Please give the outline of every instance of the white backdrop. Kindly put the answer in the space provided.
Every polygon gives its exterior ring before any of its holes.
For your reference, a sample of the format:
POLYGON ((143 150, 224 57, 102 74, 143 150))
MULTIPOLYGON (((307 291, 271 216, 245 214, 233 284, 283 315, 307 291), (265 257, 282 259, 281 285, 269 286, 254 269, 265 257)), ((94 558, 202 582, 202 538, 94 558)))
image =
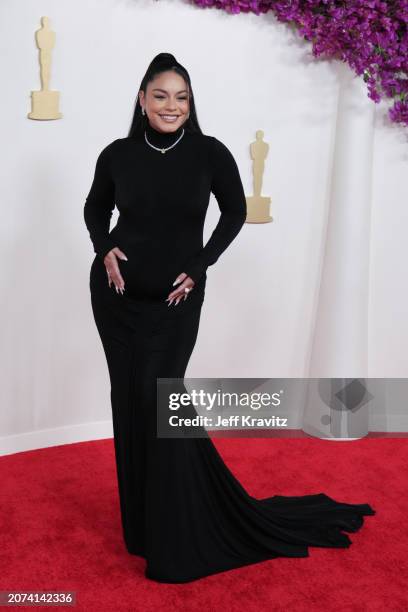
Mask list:
MULTIPOLYGON (((198 340, 187 371, 186 377, 407 377, 406 349, 408 334, 408 294, 405 269, 408 253, 406 230, 408 224, 406 167, 408 151, 407 128, 390 125, 386 116, 387 103, 376 105, 367 98, 365 84, 344 65, 310 58, 310 46, 269 15, 230 15, 218 10, 202 10, 182 0, 117 0, 69 2, 2 1, 0 8, 2 99, 0 119, 2 139, 2 308, 0 453, 109 436, 112 432, 107 365, 92 316, 88 283, 93 251, 82 216, 98 153, 108 143, 127 134, 139 83, 154 54, 171 51, 190 71, 201 129, 225 142, 237 159, 247 196, 252 194, 252 179, 249 146, 259 128, 270 145, 262 193, 272 198, 272 224, 246 224, 235 241, 209 272, 198 340), (38 53, 33 36, 45 14, 56 36, 50 87, 60 91, 63 120, 43 122, 28 120, 31 90, 39 89, 38 53)), ((405 406, 390 413, 387 427, 392 431, 404 428, 405 406)), ((206 222, 206 240, 217 222, 219 212, 213 196, 206 222)))

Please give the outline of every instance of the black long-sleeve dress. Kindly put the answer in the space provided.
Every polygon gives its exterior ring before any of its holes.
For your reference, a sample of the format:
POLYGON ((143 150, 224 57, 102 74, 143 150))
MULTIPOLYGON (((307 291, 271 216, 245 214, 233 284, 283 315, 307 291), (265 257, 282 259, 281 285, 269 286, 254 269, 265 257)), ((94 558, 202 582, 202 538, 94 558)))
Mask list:
POLYGON ((215 573, 277 557, 307 557, 309 546, 348 548, 352 541, 343 531, 355 532, 363 525, 363 516, 376 514, 369 505, 337 502, 323 493, 295 497, 275 496, 258 500, 247 493, 225 464, 208 435, 197 438, 165 438, 157 436, 156 378, 183 378, 196 341, 209 266, 213 265, 239 232, 246 219, 246 200, 237 164, 228 148, 217 138, 181 128, 172 133, 161 133, 147 122, 146 133, 149 142, 159 148, 169 146, 181 138, 174 147, 164 153, 149 146, 143 135, 117 139, 104 148, 97 160, 94 179, 84 207, 84 217, 96 254, 90 270, 91 301, 96 325, 105 351, 110 378, 115 451, 123 535, 128 552, 146 557, 146 578, 171 583, 187 582, 215 573), (116 245, 126 254, 128 261, 118 260, 125 287, 123 295, 109 286, 103 258, 116 245), (196 282, 193 291, 176 306, 165 301, 177 276, 184 271, 196 282), (203 229, 211 191, 215 196, 221 212, 219 221, 207 244, 203 247, 203 229), (109 232, 110 222, 115 203, 120 213, 116 226, 109 232))

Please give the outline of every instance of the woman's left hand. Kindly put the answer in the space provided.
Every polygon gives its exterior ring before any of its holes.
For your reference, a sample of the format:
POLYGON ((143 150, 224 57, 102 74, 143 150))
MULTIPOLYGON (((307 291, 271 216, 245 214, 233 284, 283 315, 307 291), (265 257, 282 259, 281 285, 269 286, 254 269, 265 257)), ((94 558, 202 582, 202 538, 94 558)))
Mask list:
POLYGON ((185 273, 181 273, 176 279, 173 285, 181 283, 174 291, 169 294, 165 301, 169 300, 168 307, 175 299, 175 305, 177 305, 182 298, 187 299, 189 292, 194 288, 195 282, 185 273))

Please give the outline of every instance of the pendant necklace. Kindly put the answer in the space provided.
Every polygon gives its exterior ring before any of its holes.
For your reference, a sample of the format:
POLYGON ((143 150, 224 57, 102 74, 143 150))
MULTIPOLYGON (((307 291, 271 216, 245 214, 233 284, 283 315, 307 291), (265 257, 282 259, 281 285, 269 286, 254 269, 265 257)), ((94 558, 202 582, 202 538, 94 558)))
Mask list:
POLYGON ((170 149, 174 147, 181 139, 184 135, 184 129, 183 127, 181 135, 179 137, 173 144, 168 147, 164 148, 155 146, 148 141, 146 130, 145 133, 145 140, 148 145, 154 149, 164 154, 166 152, 170 149))

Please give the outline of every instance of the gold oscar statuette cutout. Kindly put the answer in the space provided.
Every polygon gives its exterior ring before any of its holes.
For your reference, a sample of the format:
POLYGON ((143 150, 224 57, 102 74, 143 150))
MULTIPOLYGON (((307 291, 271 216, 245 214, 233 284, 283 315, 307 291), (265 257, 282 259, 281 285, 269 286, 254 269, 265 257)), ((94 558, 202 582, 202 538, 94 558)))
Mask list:
POLYGON ((253 191, 254 195, 246 197, 247 207, 247 214, 246 223, 265 223, 273 221, 273 217, 270 214, 271 197, 261 196, 262 183, 265 164, 265 160, 268 154, 269 146, 263 139, 264 134, 263 130, 256 130, 256 141, 250 144, 250 155, 253 162, 252 166, 253 172, 253 191))
POLYGON ((49 29, 49 18, 45 16, 41 18, 41 28, 35 32, 35 38, 39 53, 41 91, 31 91, 31 111, 26 117, 37 120, 52 120, 61 118, 62 114, 59 111, 59 92, 49 90, 51 59, 51 52, 55 44, 55 33, 49 29))

